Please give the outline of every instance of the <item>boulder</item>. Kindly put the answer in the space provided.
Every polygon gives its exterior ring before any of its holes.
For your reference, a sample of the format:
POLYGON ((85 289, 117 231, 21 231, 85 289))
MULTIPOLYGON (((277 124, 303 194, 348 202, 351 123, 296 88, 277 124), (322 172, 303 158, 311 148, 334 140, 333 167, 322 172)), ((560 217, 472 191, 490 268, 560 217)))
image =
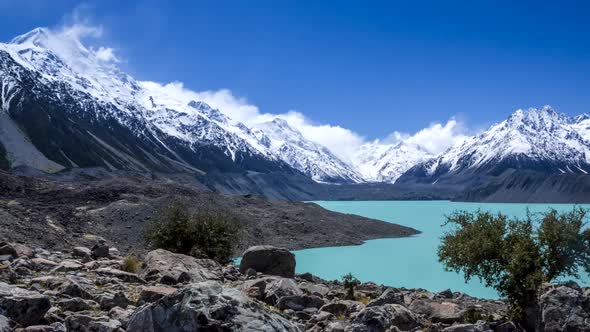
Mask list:
POLYGON ((90 304, 84 300, 80 298, 73 298, 69 299, 62 299, 57 302, 57 306, 61 307, 63 310, 68 311, 77 312, 86 310, 90 310, 91 308, 90 304))
POLYGON ((158 280, 164 284, 175 284, 185 282, 199 282, 209 280, 221 280, 223 276, 223 271, 220 265, 215 261, 208 259, 197 259, 193 257, 174 253, 161 249, 149 252, 146 256, 143 269, 140 273, 141 277, 147 280, 158 280))
POLYGON ((346 315, 347 314, 349 310, 349 306, 345 303, 341 301, 337 301, 339 302, 335 302, 326 304, 320 308, 320 311, 328 312, 332 314, 337 317, 346 315))
POLYGON ((15 249, 11 244, 4 242, 0 242, 0 256, 8 256, 13 257, 10 259, 18 258, 17 253, 15 249))
MULTIPOLYGON (((85 299, 91 299, 92 297, 90 293, 76 281, 71 278, 67 278, 61 282, 57 288, 58 293, 63 296, 66 295, 72 297, 79 297, 85 299)), ((54 282, 59 282, 58 280, 54 282)))
POLYGON ((281 297, 296 295, 303 295, 303 291, 299 287, 293 279, 277 277, 263 277, 265 278, 254 279, 245 281, 241 288, 250 296, 256 298, 270 305, 276 305, 281 297))
POLYGON ((236 289, 226 287, 215 281, 207 281, 192 284, 185 288, 154 303, 145 305, 137 309, 130 317, 126 332, 137 332, 141 331, 150 332, 168 331, 172 332, 189 331, 287 331, 301 331, 297 326, 249 299, 236 289))
POLYGON ((86 247, 74 247, 72 251, 72 256, 74 257, 81 258, 82 260, 87 262, 88 261, 92 258, 92 250, 86 247))
POLYGON ((375 332, 382 332, 394 327, 404 331, 414 329, 423 325, 423 320, 416 314, 399 304, 386 304, 382 306, 367 307, 359 312, 351 322, 367 327, 368 331, 375 332))
POLYGON ((13 248, 16 254, 15 256, 16 258, 21 257, 25 257, 32 258, 35 256, 34 252, 31 248, 19 243, 13 243, 11 244, 10 244, 13 248))
POLYGON ((176 288, 160 286, 150 286, 143 288, 139 296, 137 303, 141 305, 145 303, 150 303, 155 302, 160 299, 168 295, 170 295, 176 292, 176 288))
POLYGON ((286 249, 272 246, 255 246, 246 250, 243 254, 239 268, 240 272, 245 273, 250 268, 254 269, 257 272, 270 275, 275 275, 289 278, 293 278, 295 274, 295 268, 296 264, 294 255, 286 249))
POLYGON ((277 307, 282 310, 289 309, 296 311, 302 311, 308 308, 314 308, 317 310, 323 306, 326 302, 321 298, 316 296, 300 295, 294 295, 290 296, 281 297, 277 303, 277 307))
POLYGON ((440 323, 450 324, 463 321, 463 312, 458 304, 446 302, 439 303, 434 301, 422 300, 417 299, 413 301, 409 307, 411 311, 424 315, 428 319, 435 323, 442 322, 440 323))
POLYGON ((123 309, 127 308, 132 303, 123 292, 118 292, 115 294, 103 294, 98 297, 98 302, 101 309, 107 311, 115 307, 119 307, 123 309))
POLYGON ((109 257, 109 247, 104 240, 101 240, 93 246, 91 250, 92 256, 94 259, 103 258, 109 257))
POLYGON ((120 322, 123 328, 126 328, 129 320, 129 318, 133 312, 133 310, 129 309, 125 309, 118 307, 114 307, 108 312, 108 316, 112 319, 116 320, 120 322))
POLYGON ((119 321, 111 319, 108 317, 101 316, 99 317, 93 317, 88 315, 80 314, 75 314, 67 317, 65 321, 66 323, 67 331, 88 332, 113 332, 120 331, 121 325, 119 321))
POLYGON ((575 287, 569 287, 564 285, 558 286, 551 285, 545 288, 544 292, 539 298, 539 306, 541 313, 541 322, 542 326, 546 332, 569 331, 590 331, 590 299, 584 296, 581 288, 575 287))
POLYGON ((386 304, 404 304, 404 297, 402 293, 398 290, 394 288, 387 288, 381 295, 367 304, 368 307, 375 306, 380 306, 386 304))
POLYGON ((8 332, 12 331, 12 329, 10 325, 10 320, 6 317, 0 314, 0 332, 8 332))
POLYGON ((31 261, 34 270, 39 271, 50 270, 56 268, 59 264, 50 260, 42 258, 32 258, 31 261))
POLYGON ((43 318, 45 314, 51 307, 50 301, 48 297, 37 292, 27 290, 1 282, 0 283, 0 311, 3 315, 23 326, 26 326, 38 324, 43 318))
POLYGON ((322 297, 324 297, 330 292, 330 288, 320 283, 303 282, 298 286, 306 293, 322 297))

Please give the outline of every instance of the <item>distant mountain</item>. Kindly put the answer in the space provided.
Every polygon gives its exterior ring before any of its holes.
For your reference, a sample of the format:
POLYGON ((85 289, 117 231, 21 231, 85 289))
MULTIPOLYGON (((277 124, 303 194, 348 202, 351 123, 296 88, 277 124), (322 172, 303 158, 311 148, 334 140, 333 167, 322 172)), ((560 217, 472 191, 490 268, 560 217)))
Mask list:
MULTIPOLYGON (((522 171, 533 172, 539 176, 560 175, 558 174, 586 175, 590 170, 590 141, 588 116, 569 117, 547 106, 540 109, 518 110, 505 120, 451 148, 437 157, 416 165, 403 174, 396 183, 399 186, 411 187, 452 188, 458 191, 484 186, 508 171, 522 171)), ((513 177, 518 175, 511 173, 513 177)))
POLYGON ((341 160, 337 157, 325 147, 307 139, 297 130, 292 127, 284 120, 278 118, 271 121, 258 124, 254 126, 253 130, 254 134, 269 150, 273 155, 277 156, 291 166, 309 176, 315 181, 325 183, 358 183, 363 181, 362 177, 349 165, 341 160))
POLYGON ((402 174, 415 165, 435 157, 434 155, 418 145, 410 142, 402 141, 394 144, 384 144, 377 142, 373 142, 362 145, 355 157, 355 165, 364 180, 368 182, 381 182, 394 183, 402 174))
MULTIPOLYGON (((278 174, 296 177, 298 184, 303 173, 318 182, 347 183, 362 181, 358 175, 323 146, 304 139, 301 134, 286 124, 272 128, 270 124, 262 124, 254 131, 242 123, 234 121, 221 112, 198 100, 185 100, 148 82, 141 82, 122 72, 112 63, 103 61, 93 49, 88 49, 76 39, 40 27, 0 46, 0 168, 6 169, 25 166, 49 172, 78 167, 102 167, 112 170, 126 170, 146 172, 187 172, 202 176, 219 173, 256 174, 273 174, 274 182, 278 174), (261 127, 271 131, 272 137, 266 136, 261 127)), ((252 183, 259 181, 250 179, 244 181, 252 183)))
MULTIPOLYGON (((246 124, 236 121, 202 101, 189 99, 151 82, 137 81, 73 37, 39 27, 0 46, 0 169, 11 169, 26 174, 37 174, 38 170, 53 173, 66 170, 93 169, 86 172, 72 172, 69 176, 105 174, 95 168, 116 171, 161 174, 181 174, 186 181, 186 175, 211 189, 231 193, 255 193, 274 198, 300 199, 339 198, 345 199, 372 198, 446 198, 485 199, 491 197, 524 197, 533 190, 580 190, 574 186, 587 180, 572 181, 568 175, 583 176, 590 172, 590 116, 569 117, 550 108, 518 110, 507 119, 436 156, 410 140, 401 140, 391 145, 376 141, 364 144, 360 149, 351 146, 351 160, 343 160, 326 147, 305 137, 298 129, 278 117, 264 123, 246 124), (336 183, 339 187, 325 187, 336 183)), ((562 197, 577 197, 562 192, 562 197)), ((542 196, 528 196, 534 200, 542 196)))

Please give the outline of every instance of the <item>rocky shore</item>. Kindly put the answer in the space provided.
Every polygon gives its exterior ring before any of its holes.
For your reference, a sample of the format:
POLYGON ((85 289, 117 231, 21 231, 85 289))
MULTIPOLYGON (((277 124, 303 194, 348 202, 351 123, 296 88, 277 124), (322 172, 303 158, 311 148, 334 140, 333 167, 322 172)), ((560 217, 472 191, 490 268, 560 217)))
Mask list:
POLYGON ((241 227, 240 241, 237 245, 236 256, 252 245, 269 244, 294 250, 307 248, 361 244, 369 239, 414 236, 418 231, 408 227, 382 221, 330 211, 312 203, 277 201, 270 201, 255 195, 233 196, 212 192, 189 183, 182 185, 178 182, 140 177, 118 177, 113 179, 89 180, 77 179, 65 182, 18 176, 0 171, 0 241, 23 243, 33 247, 40 247, 52 250, 67 250, 76 246, 92 246, 97 236, 107 239, 122 252, 145 253, 146 249, 141 237, 144 226, 156 218, 159 212, 174 200, 181 199, 189 206, 197 209, 202 207, 222 213, 241 227))
MULTIPOLYGON (((117 250, 100 241, 91 248, 77 247, 62 251, 52 251, 11 243, 0 243, 0 332, 13 331, 219 331, 338 331, 363 332, 386 331, 518 331, 518 327, 506 319, 507 306, 503 301, 479 299, 450 290, 434 293, 426 290, 397 288, 366 282, 354 286, 354 298, 349 298, 342 282, 324 280, 309 274, 294 274, 295 258, 288 250, 267 246, 251 247, 244 255, 240 266, 232 265, 222 266, 211 260, 199 259, 162 250, 151 251, 141 258, 137 271, 123 271, 133 269, 117 250)), ((571 283, 560 285, 546 285, 539 299, 544 331, 590 331, 590 290, 571 283)))

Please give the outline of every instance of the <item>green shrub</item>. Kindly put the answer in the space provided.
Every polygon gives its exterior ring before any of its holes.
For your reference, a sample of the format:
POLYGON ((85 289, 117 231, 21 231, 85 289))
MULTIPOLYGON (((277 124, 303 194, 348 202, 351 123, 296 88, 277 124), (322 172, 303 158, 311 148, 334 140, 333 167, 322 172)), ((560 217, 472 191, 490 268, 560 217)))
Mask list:
POLYGON ((239 227, 228 218, 225 214, 213 211, 205 207, 198 208, 196 213, 191 213, 183 202, 177 200, 158 213, 157 218, 144 229, 144 239, 151 248, 159 248, 182 254, 191 255, 198 258, 210 258, 222 263, 229 263, 239 239, 239 227))
POLYGON ((572 276, 577 277, 578 268, 585 268, 590 274, 590 231, 584 229, 585 210, 577 208, 568 213, 559 213, 553 209, 534 220, 530 213, 525 220, 511 219, 503 214, 456 212, 447 217, 446 224, 456 226, 444 235, 438 251, 439 260, 450 271, 462 272, 467 282, 473 277, 479 277, 489 287, 493 287, 503 296, 507 298, 511 306, 511 313, 512 318, 528 326, 539 318, 536 314, 536 299, 542 282, 550 282, 559 277, 572 276))
POLYGON ((122 270, 126 272, 133 273, 138 273, 140 269, 141 265, 141 263, 139 259, 134 255, 128 255, 123 259, 122 266, 122 270))
POLYGON ((346 291, 346 299, 353 300, 355 299, 354 290, 355 287, 359 284, 360 284, 360 281, 350 273, 346 274, 342 278, 343 285, 346 291))

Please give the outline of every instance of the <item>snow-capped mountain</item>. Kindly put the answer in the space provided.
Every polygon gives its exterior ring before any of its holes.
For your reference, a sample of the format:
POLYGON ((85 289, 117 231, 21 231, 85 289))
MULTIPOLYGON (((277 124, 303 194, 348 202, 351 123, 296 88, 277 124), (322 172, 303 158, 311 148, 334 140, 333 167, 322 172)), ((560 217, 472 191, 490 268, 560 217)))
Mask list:
POLYGON ((451 148, 439 156, 426 162, 414 166, 400 178, 401 182, 415 181, 425 183, 435 183, 441 179, 457 181, 462 180, 469 173, 471 178, 486 175, 496 176, 509 169, 537 171, 548 174, 587 174, 590 170, 590 122, 587 115, 569 117, 547 106, 539 109, 518 110, 505 120, 451 148))
POLYGON ((405 141, 401 141, 394 144, 384 144, 377 142, 371 142, 362 145, 355 157, 355 164, 363 179, 370 182, 382 182, 393 183, 405 172, 413 166, 430 159, 435 156, 417 144, 405 141))
POLYGON ((277 120, 251 128, 228 117, 220 110, 211 107, 202 101, 189 99, 184 95, 175 94, 155 83, 138 81, 118 68, 115 63, 103 60, 95 50, 85 47, 76 37, 42 28, 37 28, 0 46, 1 113, 0 118, 0 166, 6 168, 24 165, 51 172, 72 167, 102 166, 111 169, 124 169, 144 171, 180 172, 189 171, 203 174, 211 171, 302 172, 318 182, 341 183, 360 182, 360 176, 323 146, 305 139, 297 130, 277 120))
POLYGON ((306 139, 300 132, 292 127, 283 119, 276 118, 272 121, 256 124, 253 129, 254 133, 259 139, 269 150, 273 154, 318 182, 347 182, 354 183, 363 181, 360 175, 349 165, 343 162, 325 147, 306 139))

